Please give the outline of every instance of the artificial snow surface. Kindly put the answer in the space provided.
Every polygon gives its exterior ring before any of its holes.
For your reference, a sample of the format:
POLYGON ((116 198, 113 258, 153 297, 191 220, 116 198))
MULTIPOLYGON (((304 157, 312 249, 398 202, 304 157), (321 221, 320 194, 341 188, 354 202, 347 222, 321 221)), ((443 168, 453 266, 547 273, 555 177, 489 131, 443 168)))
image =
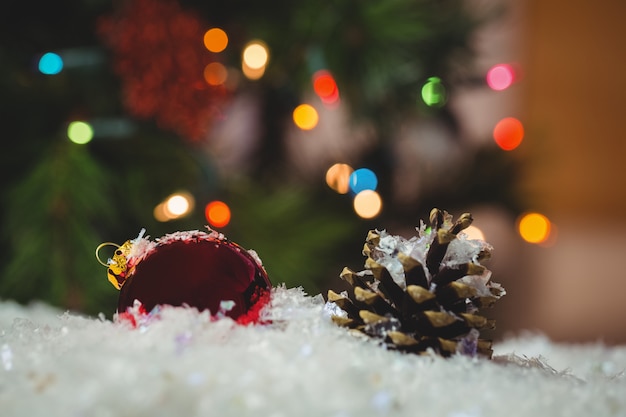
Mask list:
POLYGON ((470 417, 497 416, 626 416, 626 347, 557 345, 540 336, 525 336, 496 344, 494 361, 458 356, 447 359, 403 354, 382 349, 373 340, 358 338, 331 323, 322 298, 306 296, 300 289, 274 288, 271 303, 262 314, 271 324, 241 327, 229 319, 211 320, 208 314, 182 308, 163 308, 158 317, 135 329, 126 323, 83 317, 42 306, 23 307, 8 301, 0 302, 0 416, 151 416, 253 416, 257 417, 302 416, 328 417, 407 416, 470 417))

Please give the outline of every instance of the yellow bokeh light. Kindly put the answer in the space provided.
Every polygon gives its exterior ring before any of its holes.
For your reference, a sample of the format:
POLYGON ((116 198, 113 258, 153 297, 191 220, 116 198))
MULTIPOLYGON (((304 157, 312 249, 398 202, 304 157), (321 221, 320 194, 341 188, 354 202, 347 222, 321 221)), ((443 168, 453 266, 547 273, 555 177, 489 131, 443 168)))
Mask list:
POLYGON ((249 68, 253 70, 258 70, 262 68, 266 67, 269 59, 269 52, 267 46, 263 42, 259 41, 253 41, 248 43, 243 52, 242 59, 243 63, 249 68))
POLYGON ((203 39, 205 47, 210 51, 216 53, 222 52, 226 48, 228 44, 228 37, 226 33, 222 29, 218 28, 212 28, 207 31, 204 35, 204 39, 203 39))
POLYGON ((156 220, 163 222, 176 219, 190 214, 194 207, 195 203, 194 197, 189 192, 181 191, 182 192, 174 193, 169 196, 154 208, 153 214, 156 220))
POLYGON ((301 104, 294 109, 292 117, 294 122, 296 126, 303 130, 310 130, 316 127, 319 120, 319 116, 317 110, 312 106, 308 104, 301 104))
POLYGON ((350 190, 349 183, 350 176, 354 170, 350 165, 343 163, 336 163, 327 170, 326 175, 326 182, 329 187, 335 191, 340 194, 346 194, 350 190))
POLYGON ((228 71, 224 65, 218 62, 212 62, 207 65, 204 70, 204 77, 207 84, 211 85, 216 86, 224 84, 228 76, 228 71))
POLYGON ((167 210, 175 216, 181 216, 188 212, 190 205, 188 200, 185 196, 178 194, 172 196, 167 200, 166 205, 167 210))
POLYGON ((164 222, 168 221, 172 219, 165 207, 165 203, 160 203, 154 208, 153 215, 156 220, 160 222, 164 222))
POLYGON ((68 125, 67 134, 68 138, 73 142, 77 144, 85 144, 91 141, 94 134, 93 129, 90 124, 82 121, 73 121, 68 125))
POLYGON ((523 239, 528 242, 538 244, 546 242, 550 236, 551 228, 551 221, 545 216, 538 213, 526 213, 519 218, 518 225, 518 232, 523 239))
POLYGON ((251 80, 258 80, 264 75, 265 71, 265 67, 262 67, 258 69, 253 69, 247 66, 245 62, 242 62, 242 71, 243 73, 246 77, 247 78, 251 80))
POLYGON ((356 195, 354 199, 353 204, 354 209, 358 216, 365 219, 370 219, 375 217, 381 212, 382 206, 382 200, 380 196, 376 191, 370 190, 365 190, 360 192, 356 195))

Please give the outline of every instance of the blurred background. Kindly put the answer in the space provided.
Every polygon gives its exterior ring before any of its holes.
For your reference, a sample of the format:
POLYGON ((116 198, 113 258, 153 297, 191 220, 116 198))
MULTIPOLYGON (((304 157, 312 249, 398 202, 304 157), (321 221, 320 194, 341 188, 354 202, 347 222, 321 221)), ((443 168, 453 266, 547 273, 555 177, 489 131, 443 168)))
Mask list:
POLYGON ((143 227, 153 239, 176 230, 202 229, 206 224, 260 255, 274 285, 302 286, 311 296, 341 286, 338 274, 344 266, 362 270, 361 248, 368 230, 376 228, 410 237, 433 206, 457 215, 470 210, 475 219, 472 235, 481 236, 496 248, 487 266, 509 293, 489 315, 498 319, 497 338, 527 330, 542 332, 557 340, 626 343, 626 276, 621 258, 626 246, 625 146, 621 117, 626 92, 623 17, 626 6, 614 1, 466 0, 207 1, 193 0, 64 0, 55 2, 7 0, 1 18, 0 70, 2 135, 0 298, 27 303, 37 300, 87 314, 113 313, 118 296, 93 254, 99 242, 132 240, 143 227))

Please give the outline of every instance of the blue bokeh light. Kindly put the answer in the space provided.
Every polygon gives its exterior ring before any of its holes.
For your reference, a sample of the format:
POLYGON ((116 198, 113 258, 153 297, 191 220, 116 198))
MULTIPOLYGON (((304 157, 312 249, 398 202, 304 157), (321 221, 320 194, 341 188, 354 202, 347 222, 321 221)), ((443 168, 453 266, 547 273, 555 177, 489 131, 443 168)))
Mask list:
POLYGON ((58 54, 51 52, 43 54, 39 61, 38 68, 41 73, 48 75, 54 75, 59 73, 63 68, 63 59, 58 54))
POLYGON ((376 190, 378 184, 378 180, 376 174, 372 170, 365 168, 361 168, 356 170, 350 175, 349 180, 350 190, 355 194, 365 190, 376 190))

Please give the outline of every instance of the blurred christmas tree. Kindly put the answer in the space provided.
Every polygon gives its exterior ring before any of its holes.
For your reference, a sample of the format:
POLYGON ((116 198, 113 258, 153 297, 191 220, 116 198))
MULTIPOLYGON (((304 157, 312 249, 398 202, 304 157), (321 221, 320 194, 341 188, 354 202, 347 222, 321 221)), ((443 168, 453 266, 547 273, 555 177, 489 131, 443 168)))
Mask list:
POLYGON ((517 196, 510 191, 516 169, 507 156, 493 148, 468 148, 457 142, 455 115, 446 107, 446 98, 454 93, 454 87, 474 80, 470 36, 488 14, 469 13, 462 0, 440 0, 219 2, 158 0, 92 1, 65 1, 33 5, 11 0, 3 13, 0 82, 4 92, 0 107, 6 119, 4 133, 11 143, 10 152, 2 152, 2 271, 0 277, 0 296, 26 302, 34 298, 92 313, 113 311, 115 289, 107 289, 105 273, 93 259, 93 250, 102 241, 124 242, 144 227, 155 237, 175 230, 196 229, 207 223, 203 207, 211 200, 225 200, 232 210, 232 221, 222 229, 227 236, 260 254, 275 284, 302 285, 310 292, 318 293, 347 261, 341 247, 359 245, 367 229, 388 224, 412 224, 436 205, 450 209, 487 201, 515 209, 517 196), (323 183, 327 168, 338 162, 367 167, 377 173, 379 194, 386 207, 374 221, 356 217, 349 197, 338 195, 323 183), (407 125, 434 126, 444 145, 443 155, 433 155, 428 145, 419 151, 430 162, 407 171, 400 162, 404 147, 399 137, 407 125), (158 221, 153 214, 156 206, 173 192, 183 190, 193 197, 188 214, 169 221, 158 221), (293 125, 293 109, 304 103, 311 104, 317 120, 302 130, 293 125), (86 132, 68 136, 67 129, 72 121, 87 122, 86 132), (426 178, 416 190, 411 183, 416 174, 426 178), (206 33, 209 28, 220 28, 214 39, 206 33), (448 147, 460 158, 446 155, 448 147))

